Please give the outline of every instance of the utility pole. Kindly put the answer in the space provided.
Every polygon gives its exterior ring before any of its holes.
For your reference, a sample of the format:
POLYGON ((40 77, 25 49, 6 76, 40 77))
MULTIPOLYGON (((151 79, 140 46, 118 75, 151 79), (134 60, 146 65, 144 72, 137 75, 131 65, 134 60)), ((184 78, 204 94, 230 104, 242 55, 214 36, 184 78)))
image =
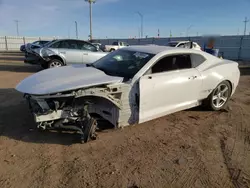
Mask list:
POLYGON ((75 21, 75 25, 76 33, 76 39, 78 39, 78 26, 77 21, 75 21))
POLYGON ((16 24, 16 28, 17 36, 19 36, 19 24, 17 24, 21 21, 17 20, 14 20, 14 21, 16 24))
POLYGON ((189 34, 189 30, 192 29, 190 28, 194 26, 191 25, 187 28, 186 33, 187 38, 189 34))
POLYGON ((172 36, 172 31, 170 29, 170 39, 172 36))
POLYGON ((159 39, 160 35, 160 29, 158 29, 158 35, 157 35, 159 39))
POLYGON ((93 37, 92 34, 92 4, 96 2, 96 0, 84 0, 89 3, 89 10, 90 16, 89 14, 90 18, 90 35, 89 36, 91 41, 93 37))
POLYGON ((143 16, 139 11, 135 12, 140 16, 141 20, 141 38, 143 38, 143 16))
POLYGON ((243 20, 244 24, 244 37, 246 34, 246 30, 247 24, 249 21, 246 16, 244 22, 243 20))

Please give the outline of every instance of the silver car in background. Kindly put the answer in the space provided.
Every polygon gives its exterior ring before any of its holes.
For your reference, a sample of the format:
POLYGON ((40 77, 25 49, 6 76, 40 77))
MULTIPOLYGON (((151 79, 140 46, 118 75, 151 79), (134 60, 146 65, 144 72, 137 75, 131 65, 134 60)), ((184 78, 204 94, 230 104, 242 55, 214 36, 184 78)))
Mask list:
POLYGON ((56 40, 52 41, 42 48, 34 50, 35 53, 43 59, 43 61, 41 61, 41 66, 44 68, 49 68, 58 67, 66 65, 77 64, 87 64, 92 63, 99 59, 107 54, 108 53, 104 52, 97 47, 90 43, 85 41, 72 39, 59 39, 61 40, 56 40))

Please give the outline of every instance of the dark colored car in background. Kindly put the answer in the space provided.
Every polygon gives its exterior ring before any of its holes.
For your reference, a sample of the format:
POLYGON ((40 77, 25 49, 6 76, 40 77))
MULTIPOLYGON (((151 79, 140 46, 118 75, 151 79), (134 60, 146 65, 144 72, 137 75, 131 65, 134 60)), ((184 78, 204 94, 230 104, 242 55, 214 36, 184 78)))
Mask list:
POLYGON ((22 45, 20 49, 22 52, 21 48, 25 48, 24 53, 25 51, 25 54, 24 63, 33 64, 38 64, 36 63, 40 62, 44 60, 42 59, 33 52, 33 50, 44 47, 54 41, 56 40, 48 41, 43 40, 41 41, 36 41, 32 43, 27 43, 26 45, 22 45))

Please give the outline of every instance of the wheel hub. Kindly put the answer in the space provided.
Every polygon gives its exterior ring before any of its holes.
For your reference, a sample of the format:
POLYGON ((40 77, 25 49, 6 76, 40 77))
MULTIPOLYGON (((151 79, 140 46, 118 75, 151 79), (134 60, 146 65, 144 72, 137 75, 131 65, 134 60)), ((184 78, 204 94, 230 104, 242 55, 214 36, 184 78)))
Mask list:
POLYGON ((58 62, 54 61, 51 63, 51 67, 61 67, 61 64, 58 62))

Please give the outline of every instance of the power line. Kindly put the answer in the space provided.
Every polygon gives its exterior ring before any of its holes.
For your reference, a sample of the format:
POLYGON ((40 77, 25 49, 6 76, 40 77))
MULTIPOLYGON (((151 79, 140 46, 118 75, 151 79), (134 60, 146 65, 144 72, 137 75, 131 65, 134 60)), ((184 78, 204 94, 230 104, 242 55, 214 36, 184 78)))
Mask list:
POLYGON ((246 30, 247 24, 249 21, 246 16, 244 22, 243 20, 244 24, 244 37, 246 34, 246 30))

